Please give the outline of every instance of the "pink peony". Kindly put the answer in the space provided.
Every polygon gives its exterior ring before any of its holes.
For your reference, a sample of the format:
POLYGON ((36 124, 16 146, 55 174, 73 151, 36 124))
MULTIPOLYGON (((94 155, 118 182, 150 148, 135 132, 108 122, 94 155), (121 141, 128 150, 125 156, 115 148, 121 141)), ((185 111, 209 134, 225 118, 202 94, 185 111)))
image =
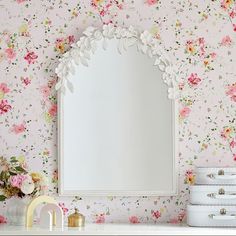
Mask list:
POLYGON ((14 187, 21 188, 21 186, 24 180, 26 180, 28 177, 26 175, 16 174, 18 175, 11 176, 10 179, 10 184, 14 187))
POLYGON ((169 223, 174 224, 178 224, 182 222, 183 222, 184 219, 186 215, 186 213, 187 212, 183 211, 179 213, 177 217, 170 219, 169 223))
POLYGON ((157 0, 147 0, 146 3, 150 6, 155 4, 159 1, 157 0))
POLYGON ((230 17, 233 18, 236 16, 236 12, 235 11, 231 11, 229 14, 230 17))
POLYGON ((50 94, 50 88, 46 85, 45 85, 40 88, 40 92, 42 93, 44 98, 47 98, 50 94))
POLYGON ((227 88, 226 95, 230 96, 230 99, 235 102, 236 102, 236 83, 235 83, 231 85, 228 85, 227 88))
POLYGON ((161 212, 157 210, 158 211, 153 211, 152 214, 153 218, 157 219, 161 217, 161 212))
POLYGON ((49 110, 49 112, 48 112, 51 117, 54 117, 56 115, 57 111, 57 105, 56 104, 52 104, 52 105, 49 110))
POLYGON ((70 35, 69 37, 68 35, 68 43, 71 44, 75 42, 75 38, 74 35, 70 35))
POLYGON ((65 214, 69 211, 68 208, 66 208, 64 203, 59 203, 59 207, 60 206, 62 210, 64 215, 67 215, 65 214))
POLYGON ((130 218, 129 216, 129 221, 131 224, 135 224, 140 223, 138 217, 136 216, 131 216, 130 218))
POLYGON ((5 52, 8 59, 14 59, 16 55, 16 54, 12 48, 8 48, 4 50, 6 51, 5 52))
POLYGON ((4 94, 9 92, 10 90, 7 86, 7 84, 5 83, 0 83, 0 92, 3 92, 4 94))
POLYGON ((233 139, 230 143, 230 147, 232 148, 236 147, 236 143, 233 139))
POLYGON ((21 79, 22 83, 26 86, 30 84, 31 82, 31 80, 27 77, 23 78, 25 77, 21 77, 21 79))
POLYGON ((36 52, 31 51, 33 52, 28 52, 24 58, 28 63, 29 64, 34 64, 34 63, 38 57, 35 53, 36 52))
POLYGON ((23 122, 22 124, 16 125, 14 124, 12 128, 12 130, 15 134, 19 134, 25 131, 26 129, 25 125, 23 122))
POLYGON ((191 110, 190 109, 189 107, 185 107, 181 109, 180 112, 180 117, 185 118, 189 115, 191 110))
POLYGON ((178 218, 179 222, 183 222, 184 219, 186 215, 186 213, 187 212, 183 211, 179 213, 178 218))
POLYGON ((0 215, 0 224, 7 223, 6 218, 4 216, 0 215))
POLYGON ((197 73, 191 73, 191 74, 188 79, 188 82, 190 86, 194 86, 198 85, 201 81, 201 78, 198 77, 197 73))
POLYGON ((231 40, 230 35, 229 37, 228 35, 224 37, 221 42, 221 45, 226 46, 231 46, 232 44, 232 38, 231 40))
POLYGON ((0 115, 4 115, 2 114, 6 113, 12 108, 11 105, 9 105, 7 100, 4 99, 0 101, 0 115))
POLYGON ((98 224, 105 223, 105 214, 103 213, 104 214, 100 214, 96 216, 95 224, 96 223, 98 224))
POLYGON ((236 31, 236 24, 233 24, 233 29, 235 33, 236 31))
POLYGON ((233 160, 236 161, 236 154, 233 154, 233 160))

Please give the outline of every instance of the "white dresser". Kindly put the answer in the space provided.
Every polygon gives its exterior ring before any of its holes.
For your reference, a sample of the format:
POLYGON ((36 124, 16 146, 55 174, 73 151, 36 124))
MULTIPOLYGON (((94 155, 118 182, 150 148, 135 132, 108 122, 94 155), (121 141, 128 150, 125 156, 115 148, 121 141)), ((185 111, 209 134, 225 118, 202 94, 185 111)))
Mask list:
POLYGON ((23 227, 12 226, 6 225, 0 225, 0 235, 173 235, 171 236, 178 235, 236 235, 236 228, 201 228, 189 227, 184 224, 179 225, 177 224, 158 224, 154 225, 142 224, 133 224, 135 225, 127 224, 88 224, 82 229, 70 229, 66 227, 63 230, 59 229, 54 229, 51 231, 34 226, 33 228, 27 230, 23 227))

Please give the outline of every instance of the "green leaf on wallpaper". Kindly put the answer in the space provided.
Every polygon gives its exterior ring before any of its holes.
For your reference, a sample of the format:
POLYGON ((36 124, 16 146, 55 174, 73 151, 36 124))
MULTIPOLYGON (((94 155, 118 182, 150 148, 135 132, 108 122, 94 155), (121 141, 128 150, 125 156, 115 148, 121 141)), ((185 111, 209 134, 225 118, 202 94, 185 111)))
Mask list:
POLYGON ((15 156, 12 156, 10 159, 11 164, 12 163, 14 163, 18 162, 18 161, 15 156))
POLYGON ((25 168, 24 170, 21 166, 19 166, 15 167, 16 170, 20 172, 25 172, 25 168))
POLYGON ((17 163, 19 161, 15 160, 10 160, 11 163, 17 163))
POLYGON ((11 176, 16 175, 17 175, 15 172, 9 171, 9 173, 11 176))
POLYGON ((49 113, 46 112, 45 114, 45 118, 46 122, 51 123, 52 119, 49 113))
POLYGON ((5 201, 6 197, 4 195, 0 195, 0 201, 5 201))

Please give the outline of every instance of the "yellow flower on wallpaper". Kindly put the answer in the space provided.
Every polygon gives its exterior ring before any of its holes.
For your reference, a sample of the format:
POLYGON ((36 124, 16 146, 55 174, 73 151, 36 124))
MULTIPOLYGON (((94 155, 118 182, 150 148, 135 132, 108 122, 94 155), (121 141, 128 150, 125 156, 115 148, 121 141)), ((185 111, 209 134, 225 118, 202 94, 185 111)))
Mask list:
POLYGON ((159 28, 157 26, 153 26, 150 30, 150 32, 155 38, 160 39, 160 37, 159 28))
POLYGON ((28 36, 29 35, 28 30, 28 25, 24 24, 22 24, 19 28, 19 34, 22 36, 28 36))
POLYGON ((186 46, 186 52, 192 55, 194 55, 196 53, 196 49, 194 45, 192 44, 194 43, 188 43, 186 46))
POLYGON ((192 170, 187 170, 185 174, 185 178, 184 183, 186 184, 193 185, 195 182, 195 175, 194 175, 192 170))
POLYGON ((100 4, 104 2, 104 0, 93 0, 93 3, 96 5, 100 4))
POLYGON ((34 182, 37 182, 41 180, 42 179, 42 175, 41 174, 36 172, 33 172, 30 174, 34 182))
POLYGON ((176 20, 176 27, 181 27, 182 25, 182 23, 178 20, 176 20))

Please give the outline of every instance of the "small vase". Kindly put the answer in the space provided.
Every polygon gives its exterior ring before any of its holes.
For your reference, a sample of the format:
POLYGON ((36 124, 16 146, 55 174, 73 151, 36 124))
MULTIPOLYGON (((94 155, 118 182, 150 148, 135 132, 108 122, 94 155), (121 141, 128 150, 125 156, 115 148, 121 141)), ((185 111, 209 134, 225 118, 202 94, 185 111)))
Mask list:
POLYGON ((15 197, 11 197, 7 202, 7 210, 6 214, 7 218, 7 222, 11 225, 18 226, 24 226, 25 224, 25 219, 27 206, 30 201, 30 198, 28 197, 23 198, 15 197))

